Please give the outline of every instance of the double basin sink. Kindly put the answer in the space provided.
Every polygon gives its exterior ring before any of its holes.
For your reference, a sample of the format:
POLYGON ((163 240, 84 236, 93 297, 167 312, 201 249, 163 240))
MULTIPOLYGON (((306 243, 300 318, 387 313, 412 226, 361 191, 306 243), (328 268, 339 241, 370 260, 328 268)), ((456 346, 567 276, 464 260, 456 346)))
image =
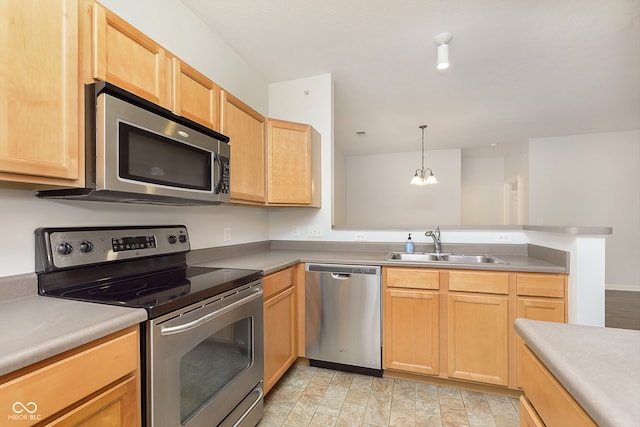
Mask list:
POLYGON ((458 254, 450 253, 423 253, 391 252, 387 255, 386 260, 393 261, 425 262, 432 263, 436 263, 440 262, 447 263, 472 264, 507 264, 506 262, 494 256, 485 254, 481 255, 458 254))

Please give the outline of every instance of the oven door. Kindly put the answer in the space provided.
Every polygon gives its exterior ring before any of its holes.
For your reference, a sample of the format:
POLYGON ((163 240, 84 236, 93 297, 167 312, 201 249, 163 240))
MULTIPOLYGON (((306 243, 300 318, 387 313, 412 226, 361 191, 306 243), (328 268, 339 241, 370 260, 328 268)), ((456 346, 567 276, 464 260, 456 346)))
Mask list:
POLYGON ((182 425, 188 427, 215 426, 221 423, 242 426, 255 426, 262 414, 263 344, 263 313, 262 282, 255 282, 250 285, 220 295, 150 321, 147 354, 146 408, 147 424, 153 427, 182 425))

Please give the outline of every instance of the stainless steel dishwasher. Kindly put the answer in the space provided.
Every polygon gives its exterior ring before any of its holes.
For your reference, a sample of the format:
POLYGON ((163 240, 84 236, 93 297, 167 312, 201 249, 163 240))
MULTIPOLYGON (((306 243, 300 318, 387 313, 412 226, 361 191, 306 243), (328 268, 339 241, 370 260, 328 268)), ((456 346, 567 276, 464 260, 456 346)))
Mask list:
POLYGON ((379 266, 344 265, 333 264, 305 264, 305 322, 306 356, 312 366, 324 367, 378 376, 382 376, 381 353, 381 286, 379 266))

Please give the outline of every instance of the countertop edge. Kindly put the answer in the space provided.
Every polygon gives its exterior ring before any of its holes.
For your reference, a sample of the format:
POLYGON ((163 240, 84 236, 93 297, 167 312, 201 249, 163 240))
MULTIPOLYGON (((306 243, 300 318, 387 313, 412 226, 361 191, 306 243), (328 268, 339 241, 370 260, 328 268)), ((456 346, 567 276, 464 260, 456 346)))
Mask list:
POLYGON ((388 252, 356 252, 340 253, 324 251, 298 251, 283 249, 269 249, 271 250, 207 260, 199 256, 196 265, 215 267, 262 269, 265 275, 283 269, 300 262, 305 263, 321 263, 367 265, 445 269, 453 269, 522 272, 545 273, 567 274, 567 268, 537 259, 525 256, 519 256, 499 255, 508 264, 464 264, 444 262, 431 263, 425 262, 395 261, 384 260, 388 252))
POLYGON ((539 321, 519 318, 514 323, 515 329, 529 347, 555 377, 599 426, 608 427, 636 426, 637 421, 640 417, 640 404, 633 399, 640 391, 640 352, 632 350, 640 350, 640 331, 539 321), (595 349, 596 345, 607 350, 606 363, 602 363, 603 355, 595 349), (630 352, 620 349, 620 346, 631 346, 630 352))
POLYGON ((396 225, 370 225, 366 226, 352 225, 332 225, 333 230, 349 231, 354 230, 396 231, 419 230, 425 230, 432 229, 439 226, 441 230, 450 231, 533 231, 572 235, 592 236, 597 235, 612 235, 612 227, 604 226, 580 226, 558 225, 485 225, 480 227, 477 225, 417 225, 419 224, 398 226, 396 225))

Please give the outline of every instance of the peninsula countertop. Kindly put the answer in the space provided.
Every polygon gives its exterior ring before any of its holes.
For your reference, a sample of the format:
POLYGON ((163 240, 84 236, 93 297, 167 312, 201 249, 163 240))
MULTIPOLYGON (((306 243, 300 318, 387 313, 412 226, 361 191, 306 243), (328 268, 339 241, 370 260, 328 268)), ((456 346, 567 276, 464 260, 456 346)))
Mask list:
POLYGON ((637 427, 640 419, 640 340, 640 331, 577 325, 521 319, 515 319, 515 329, 531 349, 547 368, 600 427, 637 427))

